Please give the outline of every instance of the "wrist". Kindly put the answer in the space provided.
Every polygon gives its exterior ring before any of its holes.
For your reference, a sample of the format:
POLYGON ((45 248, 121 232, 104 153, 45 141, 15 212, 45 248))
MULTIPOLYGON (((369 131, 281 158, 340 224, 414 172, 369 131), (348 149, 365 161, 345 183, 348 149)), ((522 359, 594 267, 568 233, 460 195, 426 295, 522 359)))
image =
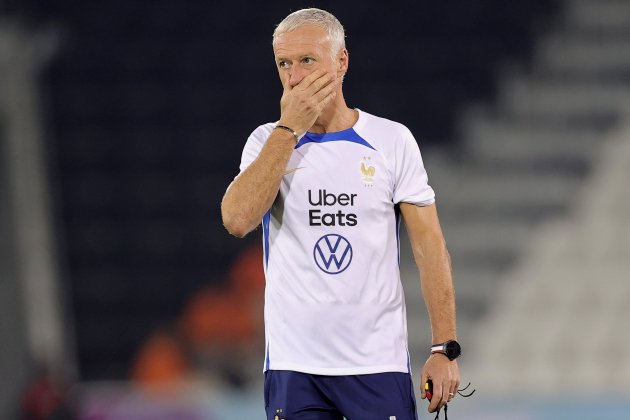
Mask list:
POLYGON ((433 344, 430 349, 431 355, 436 354, 441 354, 447 358, 452 361, 458 358, 461 354, 461 347, 456 340, 449 340, 442 343, 437 344, 433 344))
POLYGON ((442 353, 431 353, 428 358, 429 359, 435 359, 443 361, 456 361, 454 360, 450 360, 446 354, 442 353))
POLYGON ((291 126, 280 123, 276 124, 276 125, 273 130, 283 131, 284 132, 289 133, 293 136, 296 143, 296 145, 299 140, 299 136, 298 134, 291 126))

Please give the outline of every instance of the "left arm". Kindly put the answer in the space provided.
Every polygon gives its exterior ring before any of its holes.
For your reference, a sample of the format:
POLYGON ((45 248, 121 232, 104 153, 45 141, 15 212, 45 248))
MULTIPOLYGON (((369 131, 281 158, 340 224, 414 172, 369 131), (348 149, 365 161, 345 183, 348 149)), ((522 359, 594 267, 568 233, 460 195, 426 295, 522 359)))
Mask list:
MULTIPOLYGON (((450 259, 440 225, 435 204, 427 206, 418 206, 407 203, 400 203, 400 209, 405 222, 410 239, 415 260, 421 275, 421 288, 430 318, 432 333, 432 343, 436 344, 456 339, 456 331, 455 300, 450 259)), ((429 357, 423 368, 421 378, 421 398, 425 399, 424 385, 429 377, 433 383, 433 396, 429 408, 429 412, 433 412, 440 408, 452 398, 449 394, 456 394, 460 381, 457 361, 451 361, 442 354, 434 354, 429 357)))

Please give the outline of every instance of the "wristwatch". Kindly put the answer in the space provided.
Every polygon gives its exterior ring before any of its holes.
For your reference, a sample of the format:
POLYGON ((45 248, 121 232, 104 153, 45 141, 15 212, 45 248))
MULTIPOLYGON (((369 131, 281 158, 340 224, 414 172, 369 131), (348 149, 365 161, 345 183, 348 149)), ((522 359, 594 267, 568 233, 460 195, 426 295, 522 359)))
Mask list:
POLYGON ((461 349, 460 344, 454 340, 450 340, 440 344, 436 344, 431 346, 431 354, 439 353, 445 355, 449 360, 453 361, 461 355, 461 349))

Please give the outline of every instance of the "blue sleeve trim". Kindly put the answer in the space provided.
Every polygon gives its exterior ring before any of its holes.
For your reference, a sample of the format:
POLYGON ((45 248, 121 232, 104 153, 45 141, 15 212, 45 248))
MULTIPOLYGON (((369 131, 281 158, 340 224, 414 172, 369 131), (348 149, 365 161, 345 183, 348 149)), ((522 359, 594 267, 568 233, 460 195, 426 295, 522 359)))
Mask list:
POLYGON ((266 268, 268 264, 269 254, 269 229, 270 215, 270 211, 271 210, 267 211, 263 217, 262 226, 263 224, 263 232, 264 250, 265 266, 266 268))
POLYGON ((399 235, 401 216, 400 208, 398 204, 394 205, 395 218, 395 222, 396 240, 397 245, 398 265, 400 269, 400 240, 399 235))

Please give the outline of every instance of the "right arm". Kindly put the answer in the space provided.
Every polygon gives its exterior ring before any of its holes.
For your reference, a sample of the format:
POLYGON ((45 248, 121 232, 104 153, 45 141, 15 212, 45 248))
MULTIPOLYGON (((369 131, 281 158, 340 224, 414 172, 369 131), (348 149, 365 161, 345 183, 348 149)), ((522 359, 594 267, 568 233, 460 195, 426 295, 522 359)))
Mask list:
MULTIPOLYGON (((276 196, 289 159, 295 147, 295 138, 287 131, 274 129, 267 140, 258 156, 232 183, 228 188, 221 204, 221 209, 224 226, 234 236, 243 237, 257 226, 274 201, 276 196)), ((324 108, 335 96, 337 83, 333 83, 333 76, 317 69, 292 88, 286 86, 281 101, 281 116, 279 124, 287 126, 294 130, 300 135, 306 132, 314 123, 324 108)))
POLYGON ((288 161, 295 146, 295 140, 292 134, 284 130, 273 130, 257 158, 229 185, 221 204, 221 209, 224 226, 232 235, 241 238, 258 226, 264 214, 271 206, 277 194, 288 161))

